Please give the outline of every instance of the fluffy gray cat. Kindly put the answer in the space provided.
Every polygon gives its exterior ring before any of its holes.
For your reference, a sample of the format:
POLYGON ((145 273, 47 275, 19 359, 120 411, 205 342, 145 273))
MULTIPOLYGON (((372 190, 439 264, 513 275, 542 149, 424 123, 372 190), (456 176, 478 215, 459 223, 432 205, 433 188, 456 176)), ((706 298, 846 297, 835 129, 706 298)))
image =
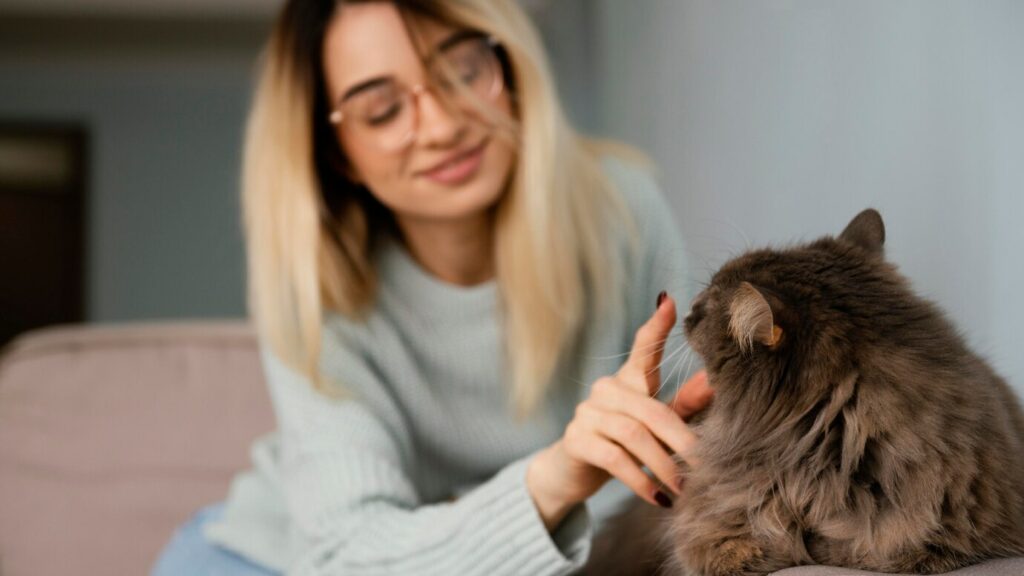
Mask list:
POLYGON ((936 307, 913 293, 907 280, 883 257, 884 225, 878 212, 866 209, 839 235, 788 249, 751 251, 725 264, 695 301, 684 325, 689 343, 704 361, 716 397, 699 426, 698 468, 681 470, 684 489, 673 510, 661 511, 641 503, 610 524, 597 538, 587 573, 723 576, 759 576, 794 565, 819 564, 898 573, 936 574, 995 557, 1024 555, 1024 415, 1010 388, 964 341, 936 307))

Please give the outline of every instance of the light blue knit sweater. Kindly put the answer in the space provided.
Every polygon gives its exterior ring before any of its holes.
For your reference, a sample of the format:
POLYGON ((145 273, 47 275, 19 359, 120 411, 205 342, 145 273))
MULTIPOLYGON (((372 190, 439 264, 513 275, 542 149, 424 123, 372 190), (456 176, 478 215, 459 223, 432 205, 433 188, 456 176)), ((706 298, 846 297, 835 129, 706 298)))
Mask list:
MULTIPOLYGON (((495 282, 466 289, 443 283, 422 270, 396 242, 386 245, 379 254, 380 294, 366 323, 357 323, 335 314, 326 315, 322 343, 322 369, 347 385, 355 398, 332 402, 313 391, 308 380, 288 368, 264 348, 262 359, 279 430, 257 441, 252 448, 253 468, 234 479, 222 520, 206 527, 206 538, 266 566, 293 575, 556 575, 572 573, 585 563, 596 522, 613 511, 627 490, 615 481, 585 505, 576 507, 553 534, 547 532, 525 487, 526 466, 531 455, 558 439, 594 380, 619 368, 636 330, 653 312, 657 293, 667 289, 685 311, 688 299, 684 250, 670 210, 649 175, 616 161, 605 161, 606 168, 633 214, 640 236, 639 253, 628 261, 626 313, 588 325, 576 358, 559 371, 547 401, 534 417, 521 423, 512 417, 502 377, 502 348, 495 282)), ((675 392, 678 371, 662 392, 663 399, 675 392)), ((677 335, 666 349, 670 352, 680 345, 677 335)))

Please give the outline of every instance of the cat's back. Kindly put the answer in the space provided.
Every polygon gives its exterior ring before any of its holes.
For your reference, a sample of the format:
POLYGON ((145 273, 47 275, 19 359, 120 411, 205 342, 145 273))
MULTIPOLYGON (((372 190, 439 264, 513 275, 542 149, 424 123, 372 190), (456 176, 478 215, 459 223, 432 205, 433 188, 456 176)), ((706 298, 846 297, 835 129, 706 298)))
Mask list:
POLYGON ((854 364, 857 374, 856 387, 843 414, 846 433, 855 435, 859 453, 844 455, 844 461, 856 461, 849 480, 852 491, 859 485, 873 495, 875 528, 884 525, 907 534, 915 528, 930 545, 944 551, 944 557, 980 558, 1024 553, 1024 412, 1014 390, 967 343, 939 308, 911 291, 907 281, 897 278, 900 289, 891 293, 891 312, 876 323, 877 333, 858 349, 854 364))

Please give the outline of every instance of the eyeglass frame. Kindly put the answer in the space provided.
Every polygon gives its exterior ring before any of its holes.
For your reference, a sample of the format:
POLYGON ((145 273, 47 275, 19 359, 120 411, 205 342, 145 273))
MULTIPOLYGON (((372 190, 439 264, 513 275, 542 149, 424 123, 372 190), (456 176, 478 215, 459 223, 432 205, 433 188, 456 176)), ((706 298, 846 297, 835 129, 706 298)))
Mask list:
MULTIPOLYGON (((394 148, 398 151, 411 143, 419 128, 419 97, 428 90, 432 91, 430 85, 434 82, 429 71, 434 58, 444 50, 431 53, 424 64, 424 69, 428 71, 427 79, 411 86, 397 78, 392 79, 400 89, 411 96, 412 113, 414 114, 412 126, 399 145, 394 148)), ((483 40, 490 50, 490 57, 494 58, 497 69, 489 100, 495 98, 504 91, 506 83, 504 76, 505 68, 498 51, 502 46, 501 42, 492 34, 472 34, 464 38, 458 38, 459 41, 478 38, 483 40)), ((340 108, 345 103, 344 99, 337 103, 328 115, 328 122, 334 126, 340 126, 344 119, 344 115, 340 108)))

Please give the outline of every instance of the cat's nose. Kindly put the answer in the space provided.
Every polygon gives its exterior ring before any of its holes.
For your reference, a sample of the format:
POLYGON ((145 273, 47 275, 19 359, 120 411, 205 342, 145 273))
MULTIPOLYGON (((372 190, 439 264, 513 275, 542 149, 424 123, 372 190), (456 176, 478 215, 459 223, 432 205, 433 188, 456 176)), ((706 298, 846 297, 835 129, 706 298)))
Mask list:
POLYGON ((683 322, 683 327, 688 335, 700 322, 703 318, 705 313, 703 306, 695 305, 690 312, 685 318, 683 322))

